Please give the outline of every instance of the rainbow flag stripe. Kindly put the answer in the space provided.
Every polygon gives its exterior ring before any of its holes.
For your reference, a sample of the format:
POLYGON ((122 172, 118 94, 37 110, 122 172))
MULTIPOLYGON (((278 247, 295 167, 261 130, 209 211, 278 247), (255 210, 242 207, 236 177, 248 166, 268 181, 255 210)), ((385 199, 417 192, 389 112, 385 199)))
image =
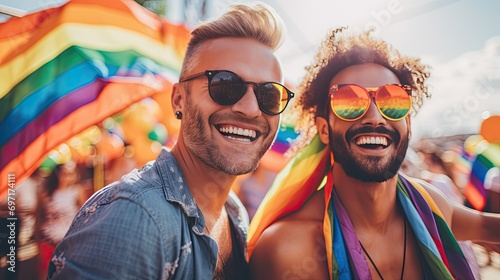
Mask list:
POLYGON ((92 125, 144 98, 168 91, 173 83, 177 81, 190 33, 186 27, 170 23, 132 1, 71 0, 63 6, 48 9, 19 18, 12 18, 0 25, 0 74, 4 82, 0 84, 0 175, 0 199, 6 196, 8 174, 15 174, 17 184, 33 172, 47 153, 61 143, 92 125))
POLYGON ((490 143, 484 150, 477 155, 472 164, 471 171, 469 177, 469 182, 465 190, 465 195, 467 199, 476 210, 482 211, 486 205, 487 197, 487 193, 484 185, 487 172, 492 168, 500 166, 500 145, 494 143, 490 143))

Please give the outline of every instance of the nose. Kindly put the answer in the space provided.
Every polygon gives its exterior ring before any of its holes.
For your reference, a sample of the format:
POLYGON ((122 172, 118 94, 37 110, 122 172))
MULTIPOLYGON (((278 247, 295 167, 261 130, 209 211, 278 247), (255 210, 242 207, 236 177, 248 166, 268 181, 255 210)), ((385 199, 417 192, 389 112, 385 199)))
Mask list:
POLYGON ((259 107, 255 92, 256 86, 251 84, 247 84, 247 89, 243 97, 236 103, 232 106, 232 110, 242 114, 249 118, 254 118, 259 117, 262 113, 259 107))
POLYGON ((361 120, 362 124, 369 124, 375 126, 384 125, 386 124, 386 120, 380 113, 377 107, 376 106, 375 102, 372 98, 372 101, 368 110, 361 120))

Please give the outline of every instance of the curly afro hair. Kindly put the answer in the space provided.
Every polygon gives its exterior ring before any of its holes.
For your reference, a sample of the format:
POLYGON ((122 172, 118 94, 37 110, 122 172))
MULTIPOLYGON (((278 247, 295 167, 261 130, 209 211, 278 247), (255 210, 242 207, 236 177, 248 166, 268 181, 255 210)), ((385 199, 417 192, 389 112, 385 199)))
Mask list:
POLYGON ((328 119, 329 111, 329 104, 327 96, 329 92, 329 84, 332 78, 341 71, 349 66, 368 63, 373 63, 381 65, 391 70, 398 78, 402 84, 411 85, 413 102, 412 115, 416 113, 423 103, 424 99, 430 97, 425 81, 429 76, 429 66, 423 65, 418 58, 403 56, 386 42, 380 39, 373 38, 371 31, 356 33, 349 33, 345 27, 331 30, 321 45, 312 64, 306 68, 306 74, 298 88, 298 97, 292 112, 293 116, 297 118, 297 124, 296 128, 301 134, 302 141, 297 141, 298 148, 308 143, 316 132, 315 119, 319 116, 328 119))

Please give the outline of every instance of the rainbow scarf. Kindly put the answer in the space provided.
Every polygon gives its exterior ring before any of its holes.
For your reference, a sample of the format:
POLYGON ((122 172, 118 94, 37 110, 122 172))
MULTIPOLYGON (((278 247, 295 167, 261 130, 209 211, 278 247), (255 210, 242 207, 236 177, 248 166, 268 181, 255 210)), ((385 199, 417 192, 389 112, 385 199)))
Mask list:
POLYGON ((48 152, 64 141, 132 104, 147 97, 168 93, 173 83, 177 81, 190 33, 184 26, 170 23, 132 1, 72 0, 59 7, 46 9, 20 18, 12 18, 0 25, 0 98, 0 199, 6 196, 8 174, 14 174, 17 185, 37 168, 48 152))
MULTIPOLYGON (((249 232, 248 252, 250 257, 260 235, 270 224, 287 214, 297 210, 317 189, 324 188, 325 200, 325 217, 323 221, 323 228, 329 268, 331 279, 371 279, 370 271, 361 249, 353 227, 342 205, 333 193, 333 181, 329 171, 331 154, 327 146, 321 143, 317 135, 298 155, 294 157, 277 177, 273 185, 260 206, 250 225, 249 232)), ((427 192, 415 182, 411 182, 400 175, 397 186, 397 198, 402 207, 417 240, 421 253, 426 277, 432 279, 474 279, 472 273, 462 252, 439 210, 427 192)))

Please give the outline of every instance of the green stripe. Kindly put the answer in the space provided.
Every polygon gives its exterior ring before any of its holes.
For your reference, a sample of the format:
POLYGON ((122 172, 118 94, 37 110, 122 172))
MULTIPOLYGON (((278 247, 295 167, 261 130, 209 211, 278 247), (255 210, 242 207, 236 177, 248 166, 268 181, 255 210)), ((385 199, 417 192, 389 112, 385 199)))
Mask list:
POLYGON ((439 275, 439 279, 448 279, 452 280, 454 279, 451 273, 441 260, 430 250, 422 243, 419 241, 418 243, 422 253, 424 261, 427 263, 428 267, 431 271, 431 275, 435 277, 439 275))
POLYGON ((489 144, 487 148, 482 152, 478 155, 478 159, 487 167, 490 168, 496 166, 500 166, 500 146, 499 146, 495 144, 489 144))
MULTIPOLYGON (((330 220, 330 229, 332 245, 333 245, 334 235, 334 215, 332 207, 332 202, 330 201, 328 206, 327 207, 328 216, 330 220)), ((332 258, 332 280, 333 278, 334 280, 336 275, 338 278, 339 273, 340 275, 338 263, 333 252, 333 248, 331 248, 332 258)), ((333 199, 332 197, 330 200, 333 199)))
POLYGON ((299 153, 295 160, 293 162, 292 168, 296 167, 297 165, 305 159, 310 157, 323 151, 326 145, 321 141, 318 134, 316 134, 311 141, 310 144, 306 145, 299 153))
POLYGON ((451 249, 461 256, 464 256, 462 251, 452 232, 444 220, 438 215, 433 212, 434 220, 435 218, 437 228, 444 248, 449 249, 451 249))

